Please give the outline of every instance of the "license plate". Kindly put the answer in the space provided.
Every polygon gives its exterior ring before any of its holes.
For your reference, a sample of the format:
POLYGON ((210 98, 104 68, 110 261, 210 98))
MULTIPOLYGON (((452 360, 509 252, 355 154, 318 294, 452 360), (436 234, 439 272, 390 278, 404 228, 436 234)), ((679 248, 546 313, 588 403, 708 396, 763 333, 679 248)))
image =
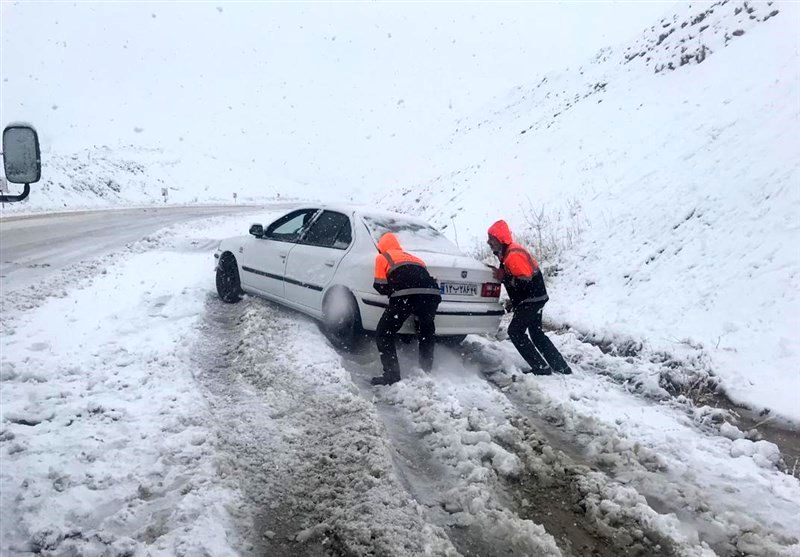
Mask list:
POLYGON ((473 296, 478 296, 478 285, 474 283, 443 282, 442 282, 440 285, 440 290, 443 295, 473 296))

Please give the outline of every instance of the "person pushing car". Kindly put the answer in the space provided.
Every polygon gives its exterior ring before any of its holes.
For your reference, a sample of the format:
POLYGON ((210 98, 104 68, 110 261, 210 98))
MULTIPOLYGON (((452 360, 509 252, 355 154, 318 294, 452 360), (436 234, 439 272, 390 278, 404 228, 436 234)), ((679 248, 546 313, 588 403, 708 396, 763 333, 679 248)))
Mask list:
POLYGON ((376 336, 377 346, 383 367, 383 375, 371 378, 372 385, 390 385, 400 380, 400 372, 395 343, 395 337, 407 318, 413 314, 418 320, 419 356, 420 367, 425 371, 430 371, 433 364, 435 341, 435 314, 441 299, 439 285, 429 273, 424 262, 420 259, 402 249, 398 240, 393 233, 385 233, 380 239, 377 245, 379 252, 375 259, 374 282, 373 286, 380 294, 389 296, 389 304, 377 325, 376 336))
POLYGON ((498 220, 488 230, 488 244, 500 261, 500 268, 493 268, 496 279, 501 280, 508 293, 510 305, 514 315, 508 329, 508 336, 531 369, 524 372, 539 375, 548 375, 552 373, 570 374, 572 371, 558 350, 542 330, 542 310, 549 298, 547 294, 543 276, 538 263, 523 246, 514 242, 510 229, 504 220, 498 220))

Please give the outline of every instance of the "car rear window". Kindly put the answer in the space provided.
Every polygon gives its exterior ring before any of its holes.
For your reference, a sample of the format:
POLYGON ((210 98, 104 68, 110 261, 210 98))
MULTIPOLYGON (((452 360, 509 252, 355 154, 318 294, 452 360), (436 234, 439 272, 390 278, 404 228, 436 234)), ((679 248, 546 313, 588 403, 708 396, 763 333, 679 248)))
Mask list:
POLYGON ((402 247, 409 251, 444 253, 454 255, 462 255, 461 251, 448 239, 433 227, 423 221, 390 216, 364 215, 363 219, 376 243, 386 232, 391 232, 396 235, 402 247))

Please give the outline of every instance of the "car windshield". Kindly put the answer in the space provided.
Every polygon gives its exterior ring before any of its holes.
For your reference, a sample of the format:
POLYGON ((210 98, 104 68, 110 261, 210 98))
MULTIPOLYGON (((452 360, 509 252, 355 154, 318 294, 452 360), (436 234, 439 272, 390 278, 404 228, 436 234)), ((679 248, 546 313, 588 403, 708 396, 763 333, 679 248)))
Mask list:
POLYGON ((390 216, 364 215, 363 219, 376 243, 387 231, 395 234, 403 249, 413 252, 431 252, 455 255, 462 255, 462 253, 452 242, 431 226, 422 221, 390 216))

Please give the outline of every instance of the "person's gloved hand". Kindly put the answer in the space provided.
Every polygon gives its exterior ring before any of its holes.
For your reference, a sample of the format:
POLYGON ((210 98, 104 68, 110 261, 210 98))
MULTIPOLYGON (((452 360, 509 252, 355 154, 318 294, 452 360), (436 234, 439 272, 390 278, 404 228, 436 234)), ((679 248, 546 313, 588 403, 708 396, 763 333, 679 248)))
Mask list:
POLYGON ((493 273, 493 277, 498 280, 503 280, 505 274, 503 269, 492 267, 493 273))
POLYGON ((504 304, 504 308, 507 313, 513 312, 513 305, 512 301, 510 299, 506 300, 504 304))

